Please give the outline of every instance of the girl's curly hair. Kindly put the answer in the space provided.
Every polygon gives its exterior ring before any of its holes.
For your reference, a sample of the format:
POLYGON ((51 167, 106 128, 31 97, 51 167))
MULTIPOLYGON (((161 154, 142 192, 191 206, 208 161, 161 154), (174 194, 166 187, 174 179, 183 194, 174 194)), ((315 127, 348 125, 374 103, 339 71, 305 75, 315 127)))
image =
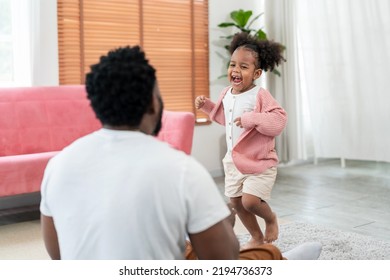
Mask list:
POLYGON ((234 35, 230 45, 229 50, 231 56, 237 48, 244 48, 249 50, 253 52, 256 58, 256 67, 266 71, 272 70, 281 63, 287 61, 282 55, 283 50, 284 52, 285 47, 279 43, 267 40, 261 40, 245 32, 241 32, 234 35))

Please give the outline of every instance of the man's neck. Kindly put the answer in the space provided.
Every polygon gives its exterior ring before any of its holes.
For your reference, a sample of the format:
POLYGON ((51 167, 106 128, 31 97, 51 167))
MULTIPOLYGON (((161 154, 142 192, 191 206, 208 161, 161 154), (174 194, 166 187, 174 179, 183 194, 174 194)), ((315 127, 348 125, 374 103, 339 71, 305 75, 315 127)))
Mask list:
POLYGON ((129 131, 140 131, 139 127, 133 127, 125 125, 115 126, 110 125, 106 124, 105 125, 104 123, 103 128, 112 130, 129 131))

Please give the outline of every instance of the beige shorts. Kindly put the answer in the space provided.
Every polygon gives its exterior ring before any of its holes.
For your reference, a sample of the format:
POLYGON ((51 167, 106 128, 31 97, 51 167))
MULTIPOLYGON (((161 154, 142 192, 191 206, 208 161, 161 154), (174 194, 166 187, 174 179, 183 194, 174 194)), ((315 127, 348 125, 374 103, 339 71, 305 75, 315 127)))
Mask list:
POLYGON ((225 195, 228 197, 239 197, 243 195, 243 193, 250 194, 260 198, 263 200, 269 200, 271 197, 271 192, 275 182, 277 173, 277 167, 272 167, 259 174, 243 174, 237 170, 229 153, 227 153, 223 160, 224 169, 225 173, 225 195))

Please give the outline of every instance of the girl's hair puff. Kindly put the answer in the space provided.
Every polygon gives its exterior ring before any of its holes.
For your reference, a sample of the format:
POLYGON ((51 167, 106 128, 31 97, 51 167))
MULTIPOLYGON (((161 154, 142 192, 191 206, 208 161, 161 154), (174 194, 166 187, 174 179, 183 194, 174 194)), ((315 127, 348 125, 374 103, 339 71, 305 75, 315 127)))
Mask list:
POLYGON ((283 50, 284 52, 285 47, 279 43, 274 42, 269 40, 261 40, 245 32, 241 32, 234 35, 229 48, 231 56, 237 48, 244 48, 253 52, 257 60, 256 67, 266 71, 272 70, 282 62, 285 62, 286 60, 282 55, 283 50))

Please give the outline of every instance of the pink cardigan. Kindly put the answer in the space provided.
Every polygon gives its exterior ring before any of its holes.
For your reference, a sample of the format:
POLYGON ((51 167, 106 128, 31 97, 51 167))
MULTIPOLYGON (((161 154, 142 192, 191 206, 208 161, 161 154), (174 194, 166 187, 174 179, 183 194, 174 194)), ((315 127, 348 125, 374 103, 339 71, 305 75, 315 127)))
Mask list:
MULTIPOLYGON (((233 148, 232 153, 232 158, 234 163, 239 171, 244 174, 258 174, 278 164, 278 158, 275 149, 275 137, 281 133, 285 127, 287 122, 287 115, 285 111, 277 102, 267 90, 260 88, 256 100, 256 104, 254 111, 244 113, 241 117, 242 124, 245 130, 233 148)), ((209 115, 210 119, 222 125, 225 125, 225 118, 223 105, 222 101, 226 93, 230 89, 230 85, 222 91, 217 102, 213 103, 211 100, 207 99, 201 110, 209 115)))

